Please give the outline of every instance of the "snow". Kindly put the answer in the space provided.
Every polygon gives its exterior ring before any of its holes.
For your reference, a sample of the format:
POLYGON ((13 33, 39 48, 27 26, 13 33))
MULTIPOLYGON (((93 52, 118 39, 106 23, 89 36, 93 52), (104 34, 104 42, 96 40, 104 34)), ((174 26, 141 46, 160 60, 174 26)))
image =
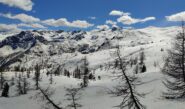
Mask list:
POLYGON ((17 33, 0 33, 0 41, 4 40, 6 38, 15 34, 17 33))
MULTIPOLYGON (((142 47, 144 50, 146 57, 145 63, 147 67, 147 72, 138 74, 137 75, 144 84, 138 86, 136 90, 142 93, 146 93, 145 97, 141 99, 141 103, 145 105, 149 109, 184 109, 184 101, 173 101, 167 100, 162 97, 162 92, 166 91, 166 87, 162 83, 164 79, 163 75, 160 70, 164 63, 164 58, 167 54, 166 51, 171 47, 171 43, 173 39, 177 33, 178 27, 169 27, 163 28, 151 27, 146 28, 134 30, 129 30, 128 37, 126 37, 120 40, 112 40, 113 44, 118 43, 121 45, 121 54, 129 59, 129 58, 138 56, 142 47), (156 62, 158 66, 154 67, 154 62, 156 62), (161 48, 165 50, 161 52, 161 48)), ((78 63, 82 58, 86 56, 90 64, 90 68, 94 69, 96 78, 101 75, 101 80, 91 81, 90 82, 88 87, 82 91, 82 96, 80 102, 83 106, 81 109, 111 109, 120 103, 122 99, 119 97, 113 97, 106 92, 110 89, 118 84, 120 82, 117 80, 113 80, 111 70, 101 69, 99 67, 100 65, 104 65, 109 62, 111 62, 115 59, 114 54, 115 48, 111 48, 109 49, 104 49, 91 53, 87 54, 83 54, 76 52, 73 54, 69 53, 65 53, 61 55, 50 56, 50 60, 54 61, 57 63, 63 63, 65 60, 65 67, 72 71, 80 63, 78 63)), ((27 95, 16 96, 15 97, 13 93, 9 98, 0 98, 0 109, 40 109, 42 104, 41 102, 38 102, 34 99, 30 99, 31 96, 35 95, 37 91, 30 90, 27 95)), ((64 108, 68 103, 65 99, 65 87, 75 86, 79 86, 81 80, 70 77, 70 78, 63 76, 54 76, 54 83, 50 86, 55 89, 55 93, 53 97, 52 97, 56 102, 61 101, 64 108)), ((76 42, 79 44, 83 43, 87 43, 90 45, 101 45, 102 41, 106 38, 111 39, 120 32, 111 32, 111 30, 101 31, 97 31, 93 31, 87 32, 86 37, 80 41, 76 42), (99 37, 95 40, 91 40, 92 35, 99 37)), ((42 73, 42 81, 40 82, 41 86, 46 88, 49 83, 49 77, 46 76, 45 73, 42 73)), ((40 59, 31 54, 28 62, 25 65, 29 66, 40 59)), ((47 53, 48 47, 45 45, 40 44, 38 49, 32 48, 35 50, 41 49, 47 53)), ((46 38, 51 41, 54 33, 50 32, 45 34, 46 38)), ((6 72, 6 77, 10 78, 15 74, 12 72, 6 72)), ((60 33, 53 37, 58 37, 62 35, 67 35, 67 33, 60 33)), ((10 92, 14 92, 15 88, 10 86, 10 92)), ((128 30, 121 30, 123 33, 128 30)), ((120 37, 124 35, 121 32, 120 37)), ((8 50, 4 47, 4 51, 8 50)), ((34 84, 31 79, 32 83, 30 84, 34 84)))

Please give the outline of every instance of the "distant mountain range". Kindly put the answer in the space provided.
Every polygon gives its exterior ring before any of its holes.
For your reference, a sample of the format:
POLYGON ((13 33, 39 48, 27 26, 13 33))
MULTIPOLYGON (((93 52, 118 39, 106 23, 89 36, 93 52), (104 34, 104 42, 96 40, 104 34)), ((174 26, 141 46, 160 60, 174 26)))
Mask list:
MULTIPOLYGON (((113 27, 115 28, 109 29, 85 31, 65 31, 61 30, 55 31, 39 31, 35 30, 31 31, 23 31, 17 34, 16 34, 2 38, 0 34, 1 39, 0 44, 0 65, 7 64, 6 66, 13 66, 18 64, 23 65, 30 67, 37 62, 46 61, 46 60, 52 63, 62 63, 63 58, 66 56, 71 63, 76 62, 82 57, 86 55, 93 55, 98 56, 98 52, 103 51, 109 51, 113 49, 118 45, 122 46, 124 48, 136 47, 140 47, 144 48, 150 45, 155 44, 162 42, 166 43, 178 34, 179 27, 169 27, 163 28, 153 27, 149 27, 141 29, 124 29, 113 27)), ((106 56, 110 54, 105 54, 106 56)), ((1 35, 4 36, 6 35, 1 35)))

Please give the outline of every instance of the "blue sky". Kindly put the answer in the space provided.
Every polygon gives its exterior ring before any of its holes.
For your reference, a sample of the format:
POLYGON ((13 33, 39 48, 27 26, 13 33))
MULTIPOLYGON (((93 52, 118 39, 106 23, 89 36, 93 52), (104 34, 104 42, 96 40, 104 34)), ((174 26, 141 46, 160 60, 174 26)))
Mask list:
POLYGON ((158 26, 160 27, 177 25, 178 23, 181 19, 185 19, 185 0, 0 0, 0 29, 5 29, 7 28, 2 26, 11 26, 8 28, 28 29, 64 29, 68 30, 73 29, 90 29, 99 27, 100 28, 107 28, 113 26, 130 27, 141 28, 149 26, 158 26), (115 23, 114 24, 106 23, 107 19, 115 23), (111 14, 112 10, 114 12, 111 14), (169 16, 168 18, 165 16, 169 16))

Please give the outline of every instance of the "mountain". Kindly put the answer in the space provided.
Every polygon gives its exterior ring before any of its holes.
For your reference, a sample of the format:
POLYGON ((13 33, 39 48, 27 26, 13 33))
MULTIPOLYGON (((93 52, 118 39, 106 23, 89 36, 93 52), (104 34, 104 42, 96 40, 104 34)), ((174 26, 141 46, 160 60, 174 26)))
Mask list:
MULTIPOLYGON (((115 53, 117 45, 120 45, 120 50, 121 56, 126 58, 128 62, 139 57, 141 47, 144 51, 145 57, 145 63, 147 71, 144 73, 140 73, 136 75, 143 84, 137 85, 136 90, 139 92, 146 94, 144 98, 139 98, 140 102, 145 105, 149 109, 177 109, 184 109, 184 102, 172 100, 166 100, 161 97, 162 93, 168 89, 163 84, 164 76, 161 72, 164 63, 164 59, 167 55, 167 51, 171 46, 174 39, 180 29, 179 27, 167 27, 165 28, 151 27, 140 29, 126 29, 116 28, 104 30, 80 31, 39 31, 26 31, 6 37, 0 42, 2 44, 0 48, 0 66, 5 67, 9 66, 10 70, 4 73, 9 80, 14 76, 15 71, 11 71, 15 66, 19 66, 22 68, 32 68, 37 64, 42 65, 48 68, 42 68, 41 73, 42 80, 38 83, 44 88, 48 87, 50 77, 46 75, 46 70, 54 70, 60 66, 62 74, 65 68, 70 71, 71 75, 76 67, 80 67, 82 58, 86 57, 89 63, 90 72, 94 74, 96 78, 101 77, 101 80, 98 79, 89 81, 89 86, 83 90, 81 102, 83 106, 82 109, 112 109, 112 107, 119 104, 123 98, 119 97, 112 97, 107 93, 107 89, 111 89, 120 83, 120 80, 115 79, 114 68, 110 68, 109 64, 114 64, 116 57, 115 53)), ((42 103, 38 103, 38 101, 34 99, 29 99, 39 91, 31 90, 25 95, 15 97, 16 93, 16 87, 11 85, 10 92, 10 98, 0 98, 0 108, 5 109, 26 109, 24 108, 33 109, 40 109, 42 103)), ((73 86, 79 86, 82 80, 71 77, 69 78, 63 75, 57 76, 53 76, 54 83, 50 87, 56 90, 52 98, 55 101, 61 101, 63 106, 67 106, 65 93, 66 87, 73 86)), ((136 65, 130 66, 129 64, 127 73, 132 75, 136 65)), ((28 79, 33 89, 35 84, 33 80, 34 74, 31 70, 31 78, 28 79)), ((15 72, 21 74, 24 72, 15 72)))
MULTIPOLYGON (((111 59, 108 52, 115 49, 118 44, 123 48, 127 50, 128 49, 133 52, 137 51, 141 48, 147 49, 155 46, 156 45, 160 45, 161 49, 162 47, 166 48, 165 44, 169 43, 170 40, 175 37, 178 31, 179 27, 169 27, 163 28, 153 27, 149 27, 141 29, 123 29, 113 27, 115 28, 104 30, 78 31, 64 31, 60 30, 56 31, 36 31, 38 30, 30 31, 23 31, 17 34, 11 35, 0 41, 0 51, 4 51, 0 53, 0 57, 4 57, 2 58, 5 59, 11 60, 10 57, 19 57, 23 62, 26 57, 24 65, 28 65, 25 67, 30 67, 36 62, 41 62, 40 58, 45 59, 41 61, 48 61, 54 64, 53 62, 61 63, 61 62, 65 56, 69 58, 67 63, 74 63, 79 61, 82 57, 92 55, 97 56, 101 53, 105 52, 106 53, 102 62, 107 61, 111 59)), ((102 59, 98 59, 95 61, 99 61, 102 59)))

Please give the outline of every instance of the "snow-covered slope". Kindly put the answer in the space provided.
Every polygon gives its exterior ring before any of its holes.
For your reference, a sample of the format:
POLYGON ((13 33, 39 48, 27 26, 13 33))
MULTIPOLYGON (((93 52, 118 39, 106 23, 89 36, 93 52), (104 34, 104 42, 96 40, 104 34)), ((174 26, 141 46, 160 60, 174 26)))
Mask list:
MULTIPOLYGON (((141 102, 146 105, 147 109, 183 109, 185 105, 179 101, 170 101, 166 100, 161 97, 163 91, 167 90, 162 83, 163 79, 163 75, 161 74, 160 69, 163 65, 166 54, 167 49, 169 49, 174 38, 178 32, 180 28, 178 27, 165 27, 167 28, 150 27, 141 29, 123 29, 117 28, 105 30, 79 31, 66 32, 62 31, 30 31, 25 34, 32 34, 32 36, 35 40, 35 44, 25 48, 19 45, 16 49, 7 44, 3 45, 0 49, 0 57, 7 57, 11 54, 15 52, 20 52, 24 54, 24 56, 19 57, 22 62, 16 61, 10 65, 10 67, 18 65, 28 68, 33 66, 39 63, 45 62, 54 66, 61 65, 66 65, 63 67, 67 69, 72 72, 80 63, 81 59, 86 56, 89 62, 89 66, 94 73, 96 77, 101 76, 102 80, 90 81, 89 87, 84 90, 82 95, 81 104, 83 105, 82 109, 112 109, 116 105, 120 103, 121 98, 116 98, 112 97, 106 93, 106 90, 115 86, 119 82, 110 77, 113 75, 110 70, 105 69, 107 64, 113 62, 115 58, 114 53, 117 45, 120 45, 121 54, 128 59, 134 58, 139 56, 140 51, 143 47, 146 57, 145 61, 147 69, 146 73, 139 74, 137 75, 145 84, 138 86, 137 89, 139 92, 148 93, 144 98, 141 98, 141 102), (100 69, 100 65, 102 65, 104 69, 100 69), (25 52, 23 51, 28 50, 25 52), (154 62, 156 65, 155 67, 154 62)), ((4 98, 0 98, 0 109, 26 109, 39 109, 41 104, 34 100, 28 98, 33 95, 37 92, 35 91, 31 91, 26 95, 16 97, 4 98), (22 103, 24 100, 24 104, 22 103)), ((53 97, 57 101, 61 101, 63 106, 66 106, 67 103, 64 96, 65 92, 64 87, 70 87, 71 85, 75 86, 79 84, 81 80, 72 78, 68 78, 63 76, 57 76, 53 78, 55 83, 51 86, 56 89, 56 93, 53 97)), ((45 73, 42 73, 42 82, 40 83, 43 87, 47 87, 49 77, 46 77, 45 73)), ((12 72, 7 72, 5 76, 10 77, 13 75, 12 72)), ((12 93, 16 89, 10 88, 12 93)), ((27 41, 21 39, 21 44, 23 40, 25 44, 27 41)), ((15 96, 13 94, 9 96, 15 96)))

